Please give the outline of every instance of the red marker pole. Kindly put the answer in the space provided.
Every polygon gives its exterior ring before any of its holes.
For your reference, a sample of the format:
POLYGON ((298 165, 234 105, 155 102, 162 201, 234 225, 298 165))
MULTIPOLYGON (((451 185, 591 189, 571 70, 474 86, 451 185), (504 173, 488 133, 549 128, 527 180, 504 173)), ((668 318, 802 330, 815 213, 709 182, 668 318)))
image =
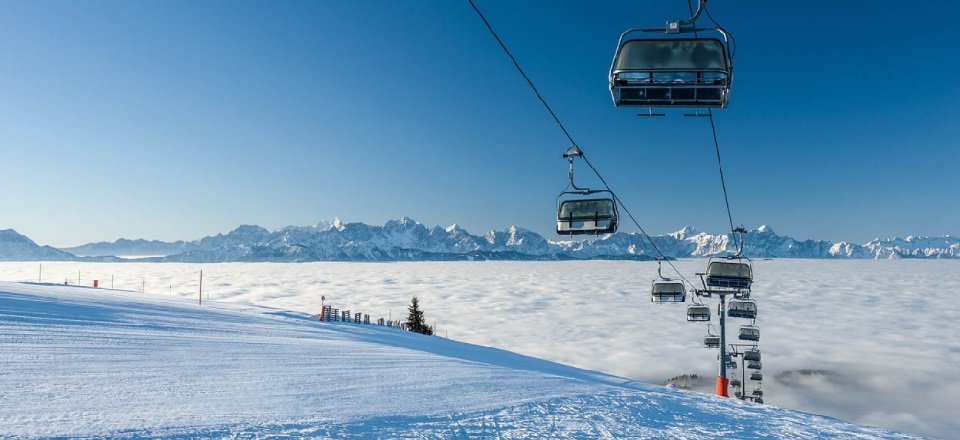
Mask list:
POLYGON ((721 293, 720 296, 719 312, 720 318, 720 341, 719 372, 716 384, 716 395, 723 397, 729 397, 728 392, 729 379, 726 376, 726 366, 727 360, 725 326, 725 295, 721 293))

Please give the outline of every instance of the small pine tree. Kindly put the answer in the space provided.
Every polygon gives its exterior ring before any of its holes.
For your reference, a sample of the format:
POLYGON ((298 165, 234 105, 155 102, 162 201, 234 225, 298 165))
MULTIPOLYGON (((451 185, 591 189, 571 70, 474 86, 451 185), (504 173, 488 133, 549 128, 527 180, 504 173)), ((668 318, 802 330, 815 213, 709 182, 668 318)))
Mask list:
POLYGON ((418 297, 414 296, 411 301, 411 305, 408 308, 407 327, 409 331, 429 335, 433 335, 433 330, 432 326, 427 325, 424 316, 424 312, 420 310, 418 297))

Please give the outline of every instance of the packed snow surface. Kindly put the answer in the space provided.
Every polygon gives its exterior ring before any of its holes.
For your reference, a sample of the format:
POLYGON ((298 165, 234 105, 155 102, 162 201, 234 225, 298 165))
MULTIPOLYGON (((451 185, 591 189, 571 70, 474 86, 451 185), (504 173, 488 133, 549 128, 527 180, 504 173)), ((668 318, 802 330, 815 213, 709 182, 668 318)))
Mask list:
POLYGON ((306 314, 214 301, 202 307, 180 299, 77 287, 0 283, 0 359, 4 368, 0 380, 0 423, 5 437, 102 436, 225 437, 229 436, 404 437, 463 438, 467 437, 620 438, 665 437, 710 438, 856 436, 891 436, 895 434, 822 417, 633 382, 622 378, 569 367, 500 350, 368 325, 319 323, 306 314))
MULTIPOLYGON (((654 262, 583 261, 575 262, 310 263, 146 264, 135 263, 42 263, 43 282, 91 284, 94 278, 108 288, 112 278, 116 288, 147 292, 110 294, 109 298, 147 298, 190 310, 197 295, 199 272, 203 270, 205 292, 218 309, 251 308, 257 317, 244 315, 254 323, 301 322, 291 317, 274 317, 250 304, 305 313, 318 313, 322 294, 333 306, 371 314, 371 318, 401 316, 412 295, 420 296, 428 321, 437 325, 441 336, 503 349, 644 382, 661 383, 674 375, 694 373, 707 377, 704 392, 715 374, 715 352, 700 347, 706 326, 685 322, 683 305, 656 305, 649 303, 649 285, 657 270, 654 262)), ((765 381, 763 387, 766 403, 900 431, 951 438, 960 428, 954 409, 960 404, 960 331, 960 308, 954 298, 960 289, 960 263, 955 260, 761 260, 755 262, 754 298, 758 299, 765 381)), ((182 344, 177 378, 217 376, 224 367, 199 368, 191 347, 182 344)), ((0 280, 35 281, 40 274, 38 263, 0 263, 0 280)), ((682 260, 674 263, 688 277, 705 268, 705 260, 682 260)), ((492 412, 459 410, 465 417, 490 427, 492 412)), ((15 371, 6 360, 9 353, 31 353, 2 347, 3 371, 15 371)), ((236 361, 262 362, 258 356, 237 351, 236 361)), ((378 392, 377 400, 396 401, 395 389, 378 392)), ((341 405, 353 401, 348 391, 337 396, 341 405)), ((367 328, 359 331, 380 335, 391 330, 367 328)), ((342 356, 365 356, 373 347, 342 356)), ((269 362, 252 368, 275 371, 269 362)), ((629 420, 628 413, 615 413, 614 419, 629 420)), ((532 409, 520 406, 510 410, 515 414, 532 409)), ((212 351, 213 342, 196 352, 212 351)), ((448 343, 441 338, 430 338, 438 344, 448 343)), ((85 288, 83 296, 99 292, 85 288)), ((563 411, 540 409, 544 414, 563 411)), ((9 337, 4 320, 3 337, 9 337)))

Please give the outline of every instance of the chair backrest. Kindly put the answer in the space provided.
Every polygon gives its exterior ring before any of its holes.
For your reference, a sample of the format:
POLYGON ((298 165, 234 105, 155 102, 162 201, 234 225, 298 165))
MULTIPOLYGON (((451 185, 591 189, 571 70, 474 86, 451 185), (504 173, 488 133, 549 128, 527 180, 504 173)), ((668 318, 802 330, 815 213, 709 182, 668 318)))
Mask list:
POLYGON ((709 277, 722 277, 735 278, 752 279, 752 270, 749 263, 721 261, 711 261, 708 265, 706 275, 709 277))
POLYGON ((684 286, 682 282, 668 282, 658 281, 653 283, 652 290, 652 294, 681 294, 685 292, 684 286))
POLYGON ((728 64, 724 46, 719 39, 712 38, 684 38, 680 39, 633 39, 624 42, 618 50, 616 62, 612 73, 631 71, 651 72, 656 71, 683 72, 728 72, 728 64))
POLYGON ((565 200, 561 202, 558 212, 558 220, 564 220, 569 219, 578 220, 598 218, 603 219, 609 219, 617 217, 613 199, 602 198, 604 199, 579 199, 565 200))

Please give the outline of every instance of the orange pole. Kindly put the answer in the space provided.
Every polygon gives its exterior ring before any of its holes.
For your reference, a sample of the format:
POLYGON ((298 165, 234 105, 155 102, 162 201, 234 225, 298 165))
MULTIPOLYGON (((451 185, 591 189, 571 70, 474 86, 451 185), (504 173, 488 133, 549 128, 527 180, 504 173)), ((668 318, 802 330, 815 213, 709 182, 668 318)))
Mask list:
POLYGON ((728 389, 729 379, 722 376, 718 376, 716 384, 716 395, 723 397, 729 397, 728 393, 728 389))

